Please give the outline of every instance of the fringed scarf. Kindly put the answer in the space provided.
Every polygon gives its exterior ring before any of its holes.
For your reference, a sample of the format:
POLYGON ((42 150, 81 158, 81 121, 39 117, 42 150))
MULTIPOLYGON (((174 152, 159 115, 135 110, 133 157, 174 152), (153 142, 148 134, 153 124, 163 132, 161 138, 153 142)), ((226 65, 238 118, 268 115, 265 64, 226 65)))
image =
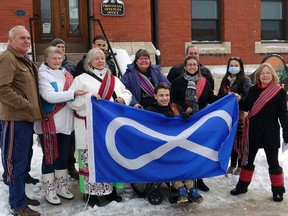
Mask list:
POLYGON ((246 165, 248 161, 249 147, 249 124, 250 118, 258 114, 265 106, 269 101, 277 95, 282 88, 277 84, 273 83, 271 83, 267 88, 263 90, 263 91, 255 102, 245 119, 243 133, 243 139, 241 143, 242 163, 242 165, 246 165))
POLYGON ((140 79, 140 88, 146 93, 152 97, 154 96, 154 87, 147 77, 139 72, 140 71, 137 71, 140 79))
MULTIPOLYGON (((44 119, 41 123, 43 135, 44 148, 45 156, 45 162, 47 165, 52 164, 54 160, 58 158, 58 144, 57 139, 56 128, 53 116, 58 112, 64 107, 65 107, 66 103, 64 102, 65 103, 60 103, 56 104, 54 109, 51 113, 47 114, 44 115, 44 119)), ((66 70, 65 75, 66 80, 63 89, 63 91, 67 91, 68 89, 71 85, 73 80, 73 76, 68 72, 66 70)))
POLYGON ((188 81, 186 90, 185 95, 185 101, 188 106, 192 108, 192 114, 194 114, 198 112, 199 110, 198 100, 201 96, 204 90, 206 83, 206 79, 198 76, 198 74, 193 76, 189 75, 186 71, 183 75, 184 79, 188 81))

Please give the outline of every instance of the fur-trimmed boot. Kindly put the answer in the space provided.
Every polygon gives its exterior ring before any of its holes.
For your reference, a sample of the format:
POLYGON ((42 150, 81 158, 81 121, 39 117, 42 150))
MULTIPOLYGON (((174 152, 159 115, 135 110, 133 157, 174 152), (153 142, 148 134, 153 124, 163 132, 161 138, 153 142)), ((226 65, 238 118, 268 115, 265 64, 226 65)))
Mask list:
POLYGON ((284 182, 284 177, 283 172, 281 167, 276 168, 278 169, 270 169, 269 167, 269 174, 271 182, 271 188, 273 195, 273 199, 275 202, 279 202, 283 201, 283 194, 285 193, 284 182))
POLYGON ((44 189, 44 197, 47 202, 53 205, 57 205, 61 204, 61 200, 59 198, 56 193, 55 185, 54 172, 53 173, 43 174, 42 177, 44 189))
POLYGON ((254 171, 254 167, 253 165, 253 169, 249 169, 245 168, 242 167, 240 171, 240 177, 235 189, 231 190, 230 193, 232 195, 238 195, 244 193, 246 193, 248 191, 248 187, 252 180, 253 175, 254 171))
POLYGON ((67 173, 67 169, 62 169, 64 170, 55 170, 56 187, 56 191, 57 195, 58 195, 63 198, 70 200, 74 198, 74 196, 68 189, 68 182, 67 173))

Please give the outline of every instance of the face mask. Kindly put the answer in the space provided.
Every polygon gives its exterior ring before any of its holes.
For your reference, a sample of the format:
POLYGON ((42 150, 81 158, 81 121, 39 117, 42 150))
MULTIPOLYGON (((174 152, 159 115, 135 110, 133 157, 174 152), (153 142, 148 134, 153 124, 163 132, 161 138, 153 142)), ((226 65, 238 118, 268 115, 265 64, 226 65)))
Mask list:
POLYGON ((231 74, 238 74, 240 71, 240 67, 229 67, 228 70, 231 74))

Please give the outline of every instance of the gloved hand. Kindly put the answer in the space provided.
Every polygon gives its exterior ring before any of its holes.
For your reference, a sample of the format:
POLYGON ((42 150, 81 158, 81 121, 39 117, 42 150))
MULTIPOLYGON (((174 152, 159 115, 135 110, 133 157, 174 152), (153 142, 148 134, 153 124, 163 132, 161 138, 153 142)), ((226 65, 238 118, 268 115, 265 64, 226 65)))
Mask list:
POLYGON ((288 148, 288 143, 284 141, 282 144, 282 153, 286 151, 288 148))
POLYGON ((181 115, 182 118, 185 119, 185 120, 190 118, 190 117, 189 113, 185 112, 182 112, 181 115))
POLYGON ((169 111, 164 113, 165 116, 170 118, 174 117, 174 116, 173 112, 169 111))

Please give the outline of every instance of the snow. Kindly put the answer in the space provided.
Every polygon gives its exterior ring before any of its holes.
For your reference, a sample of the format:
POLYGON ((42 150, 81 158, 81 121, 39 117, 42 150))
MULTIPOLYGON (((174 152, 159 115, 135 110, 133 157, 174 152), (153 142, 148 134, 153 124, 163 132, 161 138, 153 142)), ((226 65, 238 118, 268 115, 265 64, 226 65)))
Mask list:
MULTIPOLYGON (((204 179, 204 181, 210 188, 210 192, 205 192, 199 191, 204 198, 204 203, 178 204, 172 204, 168 202, 169 191, 164 183, 161 188, 165 196, 163 202, 159 205, 151 205, 146 199, 137 197, 133 190, 129 184, 125 184, 125 188, 118 191, 124 200, 120 203, 103 201, 104 205, 100 207, 96 206, 92 208, 82 201, 82 195, 79 191, 79 186, 77 180, 69 179, 69 186, 70 190, 74 195, 74 199, 69 201, 61 198, 62 204, 58 206, 53 206, 47 203, 43 197, 43 187, 42 182, 35 185, 26 185, 26 193, 28 197, 39 200, 41 204, 36 207, 30 207, 33 209, 39 211, 42 215, 49 216, 55 215, 68 216, 74 215, 79 216, 132 216, 169 215, 190 216, 194 215, 233 216, 247 215, 282 216, 287 215, 288 203, 288 198, 284 196, 283 202, 277 203, 272 200, 271 185, 268 172, 268 167, 263 149, 260 149, 255 160, 255 172, 247 193, 237 196, 230 195, 230 190, 236 186, 239 176, 229 174, 226 178, 224 175, 211 178, 204 179)), ((34 151, 31 166, 31 170, 30 174, 35 178, 41 179, 42 150, 35 137, 33 148, 34 151)), ((0 176, 0 216, 9 216, 8 192, 8 188, 3 182, 0 176)), ((279 148, 279 159, 285 175, 285 185, 288 185, 288 178, 285 172, 288 167, 288 151, 282 153, 279 148)), ((212 72, 221 74, 225 73, 226 68, 222 66, 209 66, 212 72)), ((246 71, 254 72, 256 66, 245 67, 246 71)), ((0 165, 0 174, 2 177, 3 169, 2 162, 0 165)))

